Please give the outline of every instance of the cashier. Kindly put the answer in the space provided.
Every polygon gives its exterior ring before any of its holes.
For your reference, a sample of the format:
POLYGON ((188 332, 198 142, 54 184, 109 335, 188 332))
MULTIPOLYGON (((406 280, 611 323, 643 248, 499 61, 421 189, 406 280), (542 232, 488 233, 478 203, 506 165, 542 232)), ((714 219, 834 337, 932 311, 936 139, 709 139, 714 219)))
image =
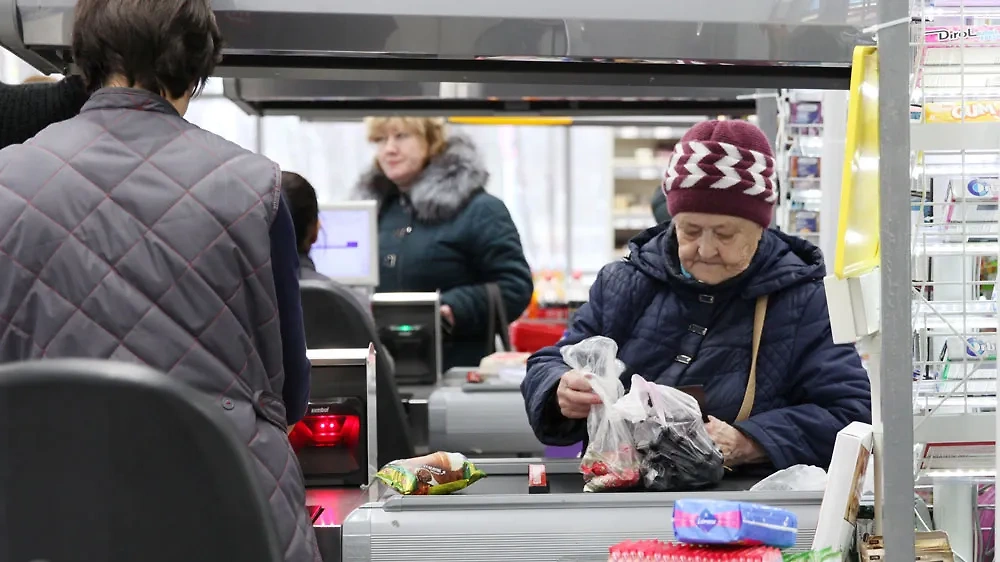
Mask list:
POLYGON ((571 370, 562 360, 560 348, 599 334, 617 341, 620 359, 626 364, 625 385, 634 372, 665 386, 703 388, 707 428, 730 467, 761 464, 777 470, 799 464, 828 467, 837 433, 852 421, 871 422, 870 383, 854 346, 833 343, 823 280, 825 268, 821 251, 807 241, 768 228, 776 199, 773 152, 766 138, 758 128, 744 121, 707 121, 692 128, 676 146, 663 186, 672 220, 644 232, 630 242, 630 256, 603 269, 592 286, 589 303, 581 308, 563 340, 531 357, 522 389, 531 426, 542 443, 567 446, 587 437, 585 418, 598 400, 584 374, 571 370), (755 317, 761 327, 754 363, 755 317), (755 385, 748 386, 752 362, 755 366, 755 385))
POLYGON ((445 369, 455 366, 478 366, 483 357, 497 350, 492 342, 486 342, 492 329, 487 284, 497 285, 508 320, 516 319, 527 308, 532 294, 532 279, 517 229, 503 201, 485 191, 489 175, 471 139, 460 135, 448 135, 442 120, 429 118, 383 117, 366 119, 368 137, 377 152, 372 168, 359 180, 353 198, 377 201, 380 262, 380 292, 441 292, 441 315, 452 335, 445 342, 443 363, 445 369))

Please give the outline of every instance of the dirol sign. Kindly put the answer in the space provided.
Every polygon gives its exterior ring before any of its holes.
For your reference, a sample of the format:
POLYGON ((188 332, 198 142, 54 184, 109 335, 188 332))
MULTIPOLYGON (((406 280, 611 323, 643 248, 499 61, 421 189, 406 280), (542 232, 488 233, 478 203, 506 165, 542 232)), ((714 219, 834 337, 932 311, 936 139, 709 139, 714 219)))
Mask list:
POLYGON ((926 44, 937 46, 953 46, 958 43, 963 42, 968 45, 1000 44, 1000 26, 943 26, 941 27, 927 27, 924 32, 926 44))

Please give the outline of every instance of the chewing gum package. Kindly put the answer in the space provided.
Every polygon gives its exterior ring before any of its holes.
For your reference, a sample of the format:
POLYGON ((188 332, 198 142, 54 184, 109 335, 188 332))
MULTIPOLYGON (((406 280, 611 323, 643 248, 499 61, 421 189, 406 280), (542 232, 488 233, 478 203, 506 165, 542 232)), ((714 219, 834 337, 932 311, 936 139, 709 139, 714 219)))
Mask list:
POLYGON ((463 455, 456 453, 438 452, 426 456, 394 461, 380 469, 375 477, 402 494, 407 495, 438 495, 449 494, 466 488, 486 475, 463 455))
POLYGON ((795 514, 783 509, 749 503, 698 499, 682 499, 675 502, 673 512, 674 535, 679 542, 693 544, 734 545, 764 545, 786 549, 795 545, 797 533, 797 518, 795 514))

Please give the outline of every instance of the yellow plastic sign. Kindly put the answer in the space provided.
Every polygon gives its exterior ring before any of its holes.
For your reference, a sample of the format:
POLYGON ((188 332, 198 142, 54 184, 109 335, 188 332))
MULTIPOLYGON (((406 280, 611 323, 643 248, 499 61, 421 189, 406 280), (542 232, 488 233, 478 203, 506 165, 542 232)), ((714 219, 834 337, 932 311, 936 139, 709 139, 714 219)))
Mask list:
POLYGON ((880 261, 879 214, 879 131, 878 82, 879 74, 877 50, 874 46, 855 47, 853 58, 846 144, 836 248, 834 262, 834 274, 839 278, 857 277, 877 267, 880 261))

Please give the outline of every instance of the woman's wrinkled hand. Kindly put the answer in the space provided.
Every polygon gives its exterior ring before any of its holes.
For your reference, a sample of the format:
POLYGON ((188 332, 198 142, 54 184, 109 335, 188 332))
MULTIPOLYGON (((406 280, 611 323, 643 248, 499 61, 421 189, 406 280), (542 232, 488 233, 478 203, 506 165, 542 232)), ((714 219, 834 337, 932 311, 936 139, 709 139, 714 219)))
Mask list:
POLYGON ((557 399, 561 414, 568 419, 583 419, 587 418, 593 405, 600 404, 601 400, 593 391, 592 387, 586 375, 575 370, 571 370, 564 374, 560 379, 557 391, 557 399))
POLYGON ((448 305, 440 305, 440 314, 444 320, 446 320, 450 325, 454 326, 455 322, 454 314, 452 308, 448 305))
POLYGON ((710 415, 709 420, 706 424, 708 434, 722 452, 725 466, 732 467, 759 462, 766 459, 766 454, 756 442, 734 427, 710 415))

